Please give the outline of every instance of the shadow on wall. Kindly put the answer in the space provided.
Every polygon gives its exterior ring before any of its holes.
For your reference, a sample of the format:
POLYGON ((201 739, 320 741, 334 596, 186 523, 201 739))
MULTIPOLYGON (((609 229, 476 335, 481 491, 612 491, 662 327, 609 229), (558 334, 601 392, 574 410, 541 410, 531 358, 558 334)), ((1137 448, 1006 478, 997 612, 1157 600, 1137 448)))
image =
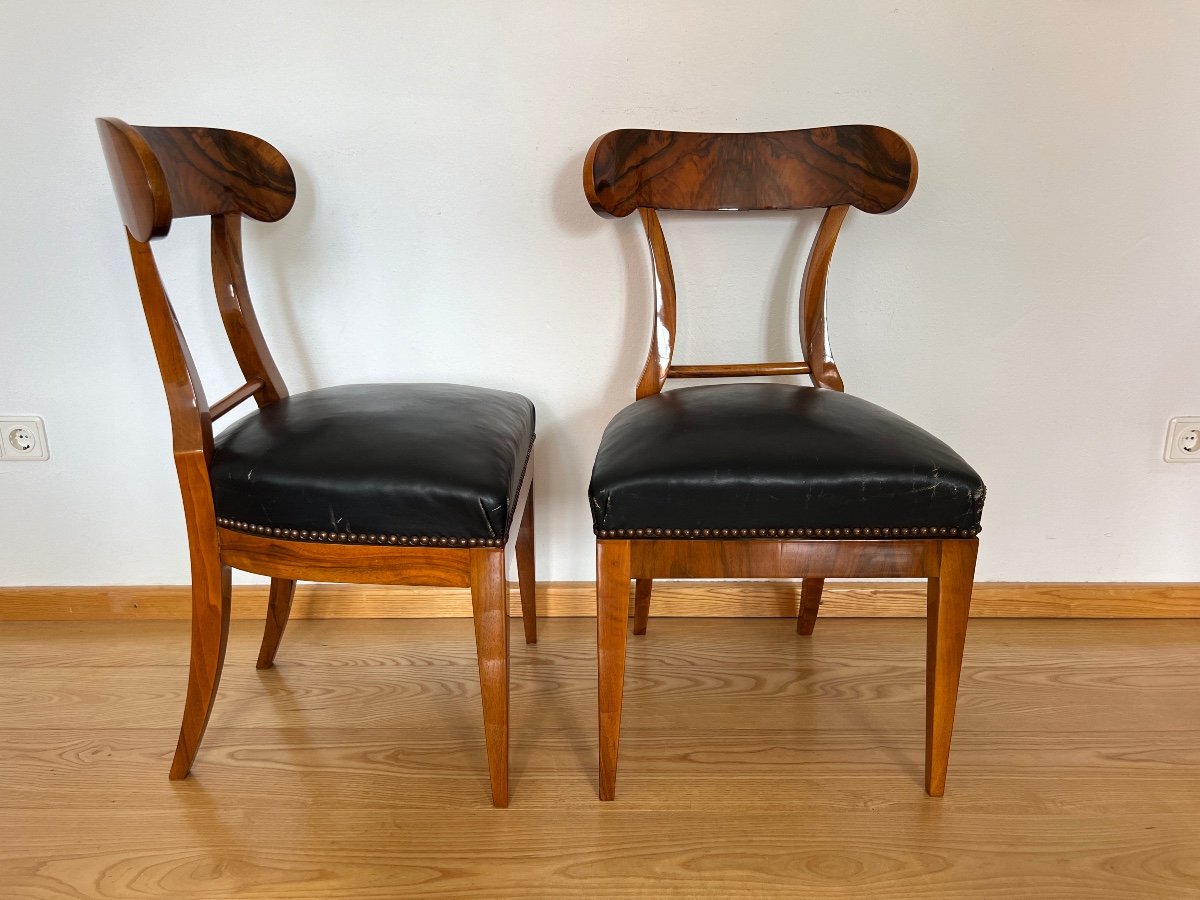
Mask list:
MULTIPOLYGON (((319 242, 315 240, 314 233, 318 197, 314 182, 305 168, 289 158, 297 186, 295 205, 285 218, 255 232, 255 257, 261 260, 267 277, 263 288, 270 293, 270 308, 278 314, 274 317, 287 331, 283 334, 266 334, 268 344, 276 354, 276 362, 290 391, 296 393, 322 386, 319 380, 304 337, 302 316, 297 314, 308 301, 305 291, 295 293, 291 278, 293 273, 304 270, 304 264, 319 251, 319 242), (286 346, 289 352, 287 364, 280 364, 277 347, 286 346)), ((255 286, 251 284, 251 297, 256 298, 255 286)), ((261 306, 256 308, 261 317, 261 306)))
POLYGON ((604 428, 617 410, 634 401, 634 384, 644 363, 650 332, 652 312, 651 268, 639 221, 635 215, 622 220, 605 219, 592 211, 582 189, 583 152, 573 154, 560 166, 550 194, 550 211, 557 227, 580 248, 574 258, 580 281, 592 281, 607 255, 589 251, 601 241, 617 242, 624 265, 624 290, 608 299, 611 309, 572 309, 571 318, 586 321, 604 320, 614 314, 619 317, 617 361, 606 371, 591 372, 586 380, 592 395, 563 417, 557 409, 538 410, 538 473, 539 509, 547 509, 551 519, 569 515, 570 521, 554 522, 543 533, 587 534, 591 529, 590 515, 586 510, 586 478, 580 479, 581 470, 588 473, 604 428))
POLYGON ((799 298, 800 286, 803 279, 803 270, 822 214, 822 210, 809 210, 794 214, 797 218, 780 259, 774 278, 771 283, 766 308, 766 333, 764 339, 765 361, 783 361, 800 360, 804 357, 799 338, 801 312, 799 298))
MULTIPOLYGON (((577 528, 590 526, 590 512, 586 522, 577 522, 574 511, 587 502, 578 477, 553 474, 577 472, 582 461, 589 468, 605 426, 620 409, 633 402, 635 385, 645 363, 654 313, 652 262, 639 216, 631 215, 622 219, 609 219, 592 212, 585 198, 581 177, 584 155, 578 152, 560 167, 551 194, 551 209, 556 225, 568 236, 580 241, 584 251, 577 254, 580 277, 586 280, 602 262, 593 263, 586 249, 594 236, 617 243, 624 269, 624 296, 610 298, 621 323, 618 331, 619 351, 610 371, 590 373, 589 383, 597 385, 593 400, 560 419, 554 410, 539 410, 539 505, 553 516, 570 513, 571 521, 552 523, 555 532, 574 533, 577 528)), ((742 220, 767 221, 786 227, 792 223, 777 262, 764 267, 761 280, 747 285, 749 297, 746 314, 763 323, 762 359, 745 361, 782 361, 802 358, 799 343, 799 292, 803 269, 821 214, 820 209, 786 215, 770 212, 720 213, 681 213, 677 215, 728 224, 730 214, 742 220)), ((573 310, 575 316, 598 319, 610 314, 608 310, 573 310)), ((679 296, 680 316, 685 315, 687 297, 679 296)), ((670 387, 703 383, 672 381, 670 387)), ((669 241, 670 221, 664 223, 669 241)), ((724 237, 714 227, 715 238, 724 237)))

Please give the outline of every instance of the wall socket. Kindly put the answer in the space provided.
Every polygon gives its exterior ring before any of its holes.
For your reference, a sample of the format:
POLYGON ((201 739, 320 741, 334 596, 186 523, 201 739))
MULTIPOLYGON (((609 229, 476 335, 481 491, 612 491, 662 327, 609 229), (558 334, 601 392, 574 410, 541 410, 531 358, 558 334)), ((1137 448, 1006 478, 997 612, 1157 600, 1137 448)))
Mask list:
POLYGON ((1169 420, 1164 458, 1165 462, 1200 462, 1200 417, 1176 417, 1169 420))
POLYGON ((43 461, 49 458, 48 446, 44 423, 40 417, 29 416, 25 417, 0 417, 0 461, 43 461))

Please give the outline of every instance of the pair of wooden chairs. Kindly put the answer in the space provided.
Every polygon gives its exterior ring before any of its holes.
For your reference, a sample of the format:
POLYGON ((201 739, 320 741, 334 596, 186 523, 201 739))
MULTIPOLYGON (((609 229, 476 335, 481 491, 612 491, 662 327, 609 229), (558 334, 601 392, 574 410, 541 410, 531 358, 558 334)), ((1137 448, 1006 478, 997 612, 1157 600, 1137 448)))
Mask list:
MULTIPOLYGON (((654 578, 803 578, 798 631, 811 635, 825 577, 920 576, 929 580, 926 790, 940 796, 944 785, 983 500, 983 482, 947 445, 888 411, 846 394, 825 340, 824 290, 833 242, 850 207, 881 214, 903 206, 916 184, 916 160, 909 145, 895 133, 871 125, 757 134, 710 134, 625 130, 601 136, 586 157, 583 188, 594 209, 611 216, 641 215, 653 259, 656 312, 649 354, 632 404, 615 417, 603 436, 589 490, 597 542, 600 798, 614 798, 631 581, 635 584, 634 632, 645 633, 654 578), (673 365, 676 287, 658 210, 799 209, 826 208, 803 278, 801 326, 804 362, 703 366, 673 365), (713 385, 662 391, 667 378, 694 378, 809 374, 813 387, 778 384, 713 385)), ((340 386, 289 396, 251 307, 242 256, 240 217, 276 222, 291 210, 297 188, 288 163, 274 147, 251 135, 215 129, 142 127, 102 118, 97 124, 124 223, 138 285, 166 394, 189 539, 193 596, 191 659, 185 710, 170 777, 185 778, 193 765, 217 693, 229 629, 232 567, 271 577, 269 610, 257 667, 271 667, 287 622, 297 580, 471 587, 493 804, 508 804, 509 640, 505 551, 514 548, 526 642, 536 643, 533 477, 534 407, 521 395, 473 387, 421 384, 340 386), (221 317, 246 383, 209 405, 156 267, 149 241, 166 236, 174 218, 210 215, 213 281, 221 317), (259 407, 216 436, 212 423, 250 398, 259 407)))

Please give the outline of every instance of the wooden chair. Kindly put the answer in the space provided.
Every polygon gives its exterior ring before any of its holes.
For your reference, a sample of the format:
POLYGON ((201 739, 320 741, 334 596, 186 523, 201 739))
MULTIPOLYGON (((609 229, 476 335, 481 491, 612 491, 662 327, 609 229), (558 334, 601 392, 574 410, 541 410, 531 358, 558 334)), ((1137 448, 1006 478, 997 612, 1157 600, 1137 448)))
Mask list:
POLYGON ((230 619, 230 567, 271 576, 269 611, 257 667, 271 667, 288 619, 296 580, 471 587, 493 804, 508 804, 508 624, 505 552, 516 519, 515 546, 526 642, 536 642, 532 472, 527 473, 534 436, 534 408, 517 394, 453 385, 362 385, 327 388, 289 396, 251 307, 242 257, 241 216, 276 222, 292 209, 296 188, 290 165, 274 147, 250 135, 217 129, 140 127, 106 117, 97 121, 167 399, 190 548, 193 600, 190 672, 182 726, 169 777, 184 779, 193 765, 218 689, 230 619), (149 241, 166 236, 174 218, 211 215, 211 259, 217 304, 246 384, 209 406, 157 269, 149 241), (214 438, 212 423, 252 397, 259 407, 214 438))
POLYGON ((918 170, 913 150, 900 135, 875 126, 846 126, 772 133, 714 134, 620 129, 600 137, 586 154, 584 190, 595 212, 620 217, 639 211, 653 260, 655 312, 648 357, 636 387, 636 401, 616 415, 602 437, 589 491, 597 540, 600 798, 611 801, 615 792, 631 577, 635 582, 634 634, 645 633, 654 578, 803 578, 797 632, 812 634, 825 577, 923 577, 928 579, 928 645, 925 788, 934 797, 943 794, 985 490, 979 476, 948 446, 904 419, 846 393, 826 340, 824 287, 835 240, 851 205, 866 213, 893 212, 909 200, 918 170), (825 208, 803 275, 800 324, 804 361, 730 365, 675 365, 672 360, 676 323, 676 282, 657 210, 784 210, 825 208), (809 375, 813 386, 764 383, 697 386, 661 392, 667 378, 800 375, 809 375))

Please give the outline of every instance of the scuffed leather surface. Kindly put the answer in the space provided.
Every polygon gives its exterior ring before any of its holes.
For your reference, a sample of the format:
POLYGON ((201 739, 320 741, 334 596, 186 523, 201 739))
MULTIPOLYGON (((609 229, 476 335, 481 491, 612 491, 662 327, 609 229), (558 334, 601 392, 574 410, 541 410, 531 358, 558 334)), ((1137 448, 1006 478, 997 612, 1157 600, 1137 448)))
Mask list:
POLYGON ((751 384, 686 387, 639 400, 618 413, 605 430, 594 466, 589 492, 596 531, 655 528, 672 529, 916 527, 979 528, 985 492, 981 477, 945 443, 905 419, 862 399, 832 390, 781 384, 751 384))
POLYGON ((444 384, 370 384, 326 388, 292 396, 250 414, 217 436, 210 470, 217 516, 255 524, 338 533, 505 539, 534 433, 534 405, 522 395, 474 387, 444 384))

